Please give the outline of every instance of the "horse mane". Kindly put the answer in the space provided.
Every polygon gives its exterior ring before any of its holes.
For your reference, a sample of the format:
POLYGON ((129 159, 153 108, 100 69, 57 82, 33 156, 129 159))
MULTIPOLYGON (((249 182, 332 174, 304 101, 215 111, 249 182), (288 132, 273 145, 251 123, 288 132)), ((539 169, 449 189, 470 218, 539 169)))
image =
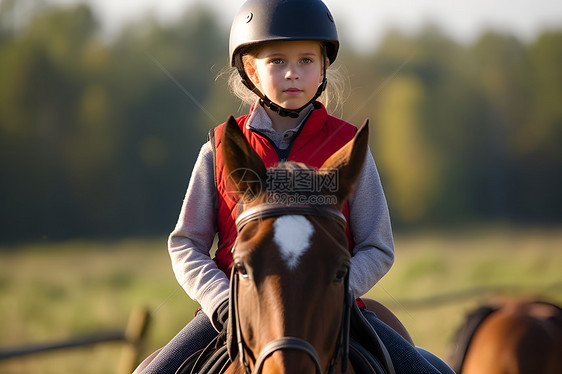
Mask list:
POLYGON ((290 160, 281 161, 274 166, 267 169, 267 172, 273 172, 276 170, 285 170, 292 175, 299 172, 303 171, 312 172, 317 172, 317 170, 310 166, 304 163, 290 160))

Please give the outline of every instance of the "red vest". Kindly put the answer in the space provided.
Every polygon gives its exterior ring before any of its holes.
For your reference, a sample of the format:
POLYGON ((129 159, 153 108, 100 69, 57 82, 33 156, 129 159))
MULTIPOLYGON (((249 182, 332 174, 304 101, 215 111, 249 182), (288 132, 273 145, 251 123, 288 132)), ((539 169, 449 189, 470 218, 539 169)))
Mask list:
MULTIPOLYGON (((356 127, 338 118, 328 115, 326 110, 320 102, 314 102, 317 109, 313 110, 299 132, 289 153, 288 160, 302 162, 316 169, 320 168, 329 157, 352 139, 356 132, 356 127)), ((236 203, 226 196, 226 177, 221 148, 221 136, 225 123, 214 128, 210 133, 210 141, 214 145, 215 179, 218 195, 218 207, 217 224, 219 240, 215 260, 219 268, 229 276, 232 259, 231 249, 237 236, 235 224, 236 216, 236 203)), ((245 115, 235 119, 252 147, 263 160, 266 168, 274 166, 280 161, 276 149, 267 138, 245 127, 250 115, 245 115)), ((346 202, 341 209, 348 222, 346 233, 350 251, 353 250, 354 245, 350 231, 349 220, 349 208, 346 202)))

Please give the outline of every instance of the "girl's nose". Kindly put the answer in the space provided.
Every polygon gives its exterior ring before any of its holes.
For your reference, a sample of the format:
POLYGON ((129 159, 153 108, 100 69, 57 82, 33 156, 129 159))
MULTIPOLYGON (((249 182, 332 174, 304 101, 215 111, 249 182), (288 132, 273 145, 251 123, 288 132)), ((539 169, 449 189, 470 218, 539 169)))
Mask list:
POLYGON ((293 66, 289 66, 285 74, 285 79, 290 80, 300 79, 300 76, 297 69, 293 66))

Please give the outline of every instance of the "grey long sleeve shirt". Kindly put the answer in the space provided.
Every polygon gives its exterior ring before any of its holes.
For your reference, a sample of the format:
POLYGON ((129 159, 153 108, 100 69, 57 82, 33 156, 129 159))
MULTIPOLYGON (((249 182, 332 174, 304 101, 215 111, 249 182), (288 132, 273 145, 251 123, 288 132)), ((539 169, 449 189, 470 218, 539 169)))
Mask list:
MULTIPOLYGON (((210 317, 222 302, 228 298, 229 281, 225 273, 220 270, 210 256, 210 252, 216 232, 217 192, 214 183, 214 171, 212 147, 208 141, 202 147, 194 167, 178 221, 168 240, 168 246, 174 272, 177 279, 188 295, 199 303, 206 314, 210 317)), ((368 151, 365 162, 354 192, 349 201, 351 229, 355 245, 351 259, 350 276, 350 286, 356 297, 366 293, 387 273, 394 261, 394 247, 388 207, 376 166, 372 154, 368 151)), ((261 112, 262 108, 258 106, 246 124, 252 129, 271 128, 266 114, 261 112)), ((293 128, 278 136, 278 147, 292 135, 297 132, 293 128)))

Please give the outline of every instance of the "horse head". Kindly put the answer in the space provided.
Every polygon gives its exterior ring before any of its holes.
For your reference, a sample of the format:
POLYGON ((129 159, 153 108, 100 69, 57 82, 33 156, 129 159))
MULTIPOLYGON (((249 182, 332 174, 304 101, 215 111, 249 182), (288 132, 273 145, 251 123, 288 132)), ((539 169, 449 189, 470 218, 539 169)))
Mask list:
POLYGON ((236 222, 238 234, 233 250, 233 268, 231 278, 230 321, 229 329, 234 336, 228 346, 232 356, 237 355, 246 372, 292 373, 337 372, 347 367, 346 342, 346 313, 352 300, 348 287, 350 257, 341 207, 353 189, 362 168, 368 145, 368 123, 364 124, 351 141, 328 159, 318 171, 303 164, 286 161, 268 170, 259 156, 247 141, 232 116, 227 123, 221 138, 224 162, 229 181, 238 201, 238 214, 236 222), (306 176, 317 181, 330 181, 330 186, 307 191, 291 189, 289 183, 277 183, 276 177, 293 178, 297 175, 306 176))

